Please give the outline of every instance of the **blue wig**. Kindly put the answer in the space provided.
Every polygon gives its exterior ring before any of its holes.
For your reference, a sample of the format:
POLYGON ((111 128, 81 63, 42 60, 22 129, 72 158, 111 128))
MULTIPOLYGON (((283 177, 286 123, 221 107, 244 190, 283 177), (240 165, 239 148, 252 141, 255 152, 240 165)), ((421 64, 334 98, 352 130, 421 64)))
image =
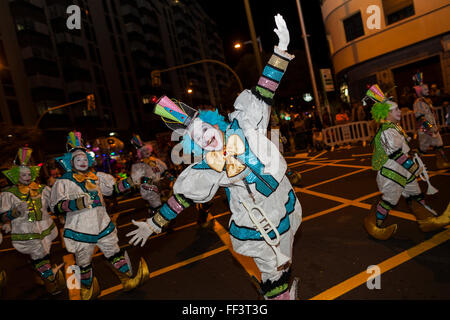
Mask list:
MULTIPOLYGON (((222 132, 225 132, 229 125, 229 124, 222 115, 219 114, 217 108, 213 111, 209 110, 199 110, 199 118, 203 121, 208 123, 214 126, 217 124, 219 128, 222 132)), ((182 139, 183 153, 188 154, 192 153, 196 156, 202 155, 203 149, 191 139, 187 132, 182 139)))
MULTIPOLYGON (((66 172, 70 172, 73 170, 72 167, 72 152, 68 152, 63 155, 63 156, 55 158, 55 159, 63 168, 66 172)), ((90 168, 95 162, 95 160, 89 153, 85 151, 88 160, 88 164, 90 168)))

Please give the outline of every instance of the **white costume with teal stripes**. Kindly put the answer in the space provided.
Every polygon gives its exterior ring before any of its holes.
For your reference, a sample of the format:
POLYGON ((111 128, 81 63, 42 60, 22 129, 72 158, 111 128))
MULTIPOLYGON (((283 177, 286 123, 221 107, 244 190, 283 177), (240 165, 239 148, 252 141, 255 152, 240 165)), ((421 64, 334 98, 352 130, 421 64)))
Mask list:
POLYGON ((275 253, 271 247, 266 243, 250 218, 241 201, 253 205, 253 200, 245 185, 247 183, 255 199, 255 204, 263 208, 268 218, 277 228, 280 234, 280 250, 286 256, 291 259, 294 236, 301 222, 302 214, 301 206, 285 173, 287 164, 277 148, 266 136, 268 124, 270 120, 270 107, 249 90, 244 90, 234 103, 235 111, 228 116, 231 124, 226 133, 225 144, 230 136, 237 134, 245 144, 245 153, 236 157, 246 165, 246 169, 233 178, 228 178, 226 171, 218 172, 210 168, 205 160, 199 163, 191 165, 182 172, 175 182, 173 189, 175 194, 181 194, 197 203, 204 203, 209 201, 213 198, 219 187, 225 187, 230 207, 232 213, 229 224, 229 229, 234 250, 239 253, 253 258, 262 274, 262 281, 271 280, 277 280, 283 272, 277 270, 275 253))
MULTIPOLYGON (((219 187, 225 187, 231 213, 229 228, 233 249, 240 254, 253 258, 261 273, 260 293, 267 299, 295 299, 296 279, 288 292, 291 259, 294 236, 301 222, 302 212, 300 203, 291 184, 286 175, 287 165, 279 150, 267 137, 267 129, 270 119, 270 110, 274 95, 290 60, 295 57, 286 52, 289 41, 289 33, 284 20, 280 15, 276 15, 275 20, 277 27, 276 32, 280 40, 266 66, 255 88, 242 91, 234 103, 234 111, 228 115, 229 122, 224 121, 215 111, 196 111, 171 103, 166 97, 160 98, 154 112, 168 119, 172 119, 172 123, 179 123, 178 127, 185 127, 186 133, 183 139, 183 149, 190 145, 194 147, 194 153, 201 153, 195 149, 203 150, 203 159, 187 168, 177 177, 173 187, 174 195, 167 202, 163 204, 156 214, 145 222, 134 222, 138 229, 127 234, 134 237, 129 242, 135 245, 142 241, 142 246, 153 232, 161 232, 162 228, 192 203, 205 203, 212 200, 219 187)), ((169 128, 176 130, 177 126, 168 124, 169 128)))
MULTIPOLYGON (((105 257, 109 257, 120 251, 118 244, 117 230, 110 218, 104 206, 100 203, 89 208, 66 213, 63 237, 65 245, 67 250, 75 255, 77 265, 85 267, 91 263, 93 253, 96 246, 104 253, 105 257)), ((56 181, 52 188, 50 206, 53 209, 61 200, 75 200, 87 192, 83 187, 84 183, 78 183, 74 180, 70 179, 71 173, 69 172, 56 181)), ((98 178, 97 185, 102 195, 109 196, 113 193, 115 182, 115 178, 108 174, 101 172, 95 172, 98 178)), ((98 194, 93 195, 98 199, 98 194)))

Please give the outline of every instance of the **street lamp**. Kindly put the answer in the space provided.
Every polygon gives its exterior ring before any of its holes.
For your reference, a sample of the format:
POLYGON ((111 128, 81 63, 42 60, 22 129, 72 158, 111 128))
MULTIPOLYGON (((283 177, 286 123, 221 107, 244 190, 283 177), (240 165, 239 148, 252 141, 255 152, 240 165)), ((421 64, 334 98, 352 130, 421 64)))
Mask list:
MULTIPOLYGON (((240 49, 244 46, 242 45, 252 44, 252 40, 247 41, 242 43, 238 42, 235 43, 234 48, 236 49, 240 49)), ((262 52, 262 46, 260 37, 257 37, 256 39, 258 43, 259 47, 259 51, 262 52)))

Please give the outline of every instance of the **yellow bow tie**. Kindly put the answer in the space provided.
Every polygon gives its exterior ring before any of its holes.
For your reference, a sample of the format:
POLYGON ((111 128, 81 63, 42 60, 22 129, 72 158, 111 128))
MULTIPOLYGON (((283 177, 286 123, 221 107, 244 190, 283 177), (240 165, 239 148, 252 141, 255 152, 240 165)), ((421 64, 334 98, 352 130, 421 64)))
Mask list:
POLYGON ((151 166, 151 167, 155 167, 156 165, 156 161, 152 160, 149 156, 149 158, 144 158, 142 161, 147 164, 151 166))
POLYGON ((29 191, 31 197, 36 197, 38 194, 39 185, 35 182, 32 182, 28 185, 17 184, 20 193, 24 194, 24 195, 28 194, 29 191))
POLYGON ((211 151, 206 154, 206 161, 209 166, 213 169, 218 172, 222 172, 224 167, 226 168, 227 176, 229 177, 233 177, 237 175, 243 171, 247 167, 234 157, 238 155, 244 154, 245 150, 245 145, 241 138, 237 135, 231 135, 228 139, 226 146, 223 151, 211 151))
POLYGON ((76 181, 81 183, 82 182, 86 181, 85 184, 87 190, 94 190, 97 188, 96 184, 91 182, 90 180, 98 180, 98 178, 93 172, 89 171, 88 173, 73 173, 73 177, 76 181))

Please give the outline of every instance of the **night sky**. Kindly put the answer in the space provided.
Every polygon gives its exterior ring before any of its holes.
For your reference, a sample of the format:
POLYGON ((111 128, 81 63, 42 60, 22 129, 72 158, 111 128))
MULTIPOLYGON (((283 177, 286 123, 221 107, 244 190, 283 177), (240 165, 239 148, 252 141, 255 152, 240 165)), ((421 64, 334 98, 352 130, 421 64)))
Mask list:
MULTIPOLYGON (((290 43, 287 51, 297 49, 304 50, 304 45, 296 1, 297 0, 280 0, 276 1, 258 0, 251 0, 249 1, 254 23, 256 35, 261 37, 262 46, 264 51, 271 52, 273 46, 278 43, 278 39, 273 29, 276 27, 274 17, 278 12, 283 16, 290 32, 290 43)), ((224 49, 227 62, 233 66, 238 59, 240 52, 233 48, 233 44, 238 40, 242 42, 247 41, 251 39, 247 18, 245 10, 244 0, 228 0, 224 1, 202 0, 197 0, 202 6, 206 12, 217 24, 218 31, 224 42, 224 49)), ((310 35, 309 44, 314 66, 316 68, 322 68, 331 67, 319 0, 302 0, 301 3, 307 33, 310 35)), ((250 47, 246 50, 252 50, 251 44, 246 46, 250 47)))

